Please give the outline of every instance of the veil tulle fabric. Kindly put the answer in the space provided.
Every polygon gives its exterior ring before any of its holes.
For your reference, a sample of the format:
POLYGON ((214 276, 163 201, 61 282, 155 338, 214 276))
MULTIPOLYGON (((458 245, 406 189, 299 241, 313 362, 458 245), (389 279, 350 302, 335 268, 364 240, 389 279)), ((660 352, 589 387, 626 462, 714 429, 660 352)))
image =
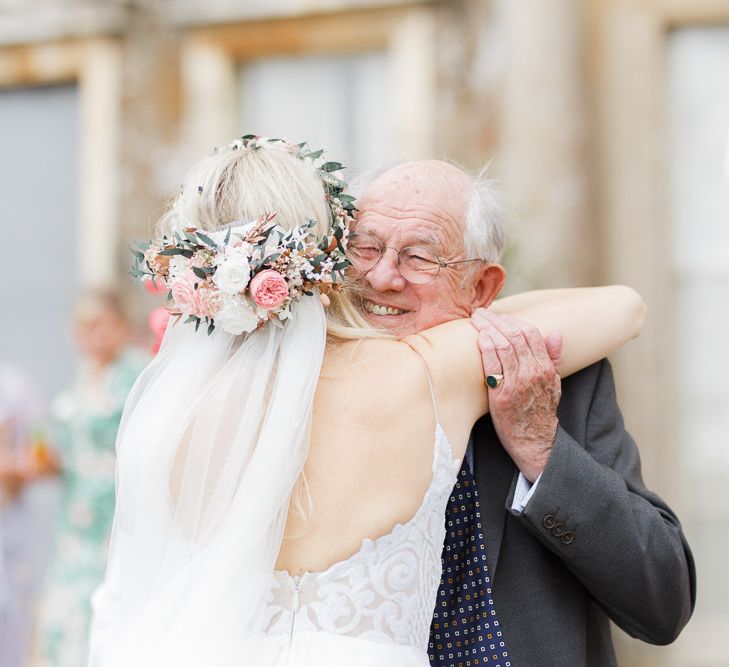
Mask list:
POLYGON ((95 594, 89 667, 227 667, 257 664, 244 639, 255 629, 256 615, 280 549, 291 493, 306 461, 313 401, 326 341, 326 320, 317 292, 292 305, 292 318, 280 327, 270 323, 252 335, 236 337, 217 329, 209 336, 188 324, 169 324, 159 354, 139 378, 127 402, 117 441, 117 505, 113 524, 106 580, 95 594))

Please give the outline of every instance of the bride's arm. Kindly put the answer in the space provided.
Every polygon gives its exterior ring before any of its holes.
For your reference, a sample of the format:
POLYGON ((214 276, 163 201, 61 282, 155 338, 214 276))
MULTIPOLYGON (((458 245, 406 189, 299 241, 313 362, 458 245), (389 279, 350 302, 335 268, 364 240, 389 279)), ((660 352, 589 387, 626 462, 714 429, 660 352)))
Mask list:
POLYGON ((488 306, 488 310, 499 315, 515 315, 518 311, 522 311, 535 305, 539 305, 551 301, 562 299, 569 297, 575 290, 572 288, 556 288, 550 289, 532 290, 518 293, 496 299, 488 306))
POLYGON ((646 309, 643 301, 636 291, 622 284, 604 287, 582 288, 529 292, 513 297, 521 301, 518 307, 508 313, 512 316, 536 326, 544 337, 555 330, 563 336, 562 356, 556 368, 561 377, 565 377, 607 356, 625 343, 639 335, 643 327, 646 309))
MULTIPOLYGON (((535 326, 544 336, 557 330, 563 337, 563 348, 557 371, 564 377, 601 359, 640 333, 645 318, 645 306, 639 295, 629 287, 615 286, 546 291, 553 298, 542 298, 536 293, 524 298, 520 307, 510 312, 512 316, 535 326)), ((488 409, 488 398, 484 382, 481 358, 476 342, 478 333, 467 319, 443 324, 410 337, 406 341, 424 356, 435 376, 442 394, 460 405, 470 415, 481 415, 488 409)))

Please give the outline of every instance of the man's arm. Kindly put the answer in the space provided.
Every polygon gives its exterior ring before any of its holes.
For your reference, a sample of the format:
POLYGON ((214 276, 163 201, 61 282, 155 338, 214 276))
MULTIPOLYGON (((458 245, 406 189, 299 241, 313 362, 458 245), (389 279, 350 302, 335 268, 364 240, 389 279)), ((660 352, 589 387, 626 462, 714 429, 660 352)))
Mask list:
POLYGON ((605 359, 571 379, 571 399, 560 407, 577 410, 571 422, 582 425, 581 433, 568 434, 556 418, 559 393, 553 392, 554 370, 544 370, 550 356, 554 359, 559 350, 550 351, 525 328, 523 335, 513 330, 520 325, 513 319, 503 322, 490 316, 472 319, 481 332, 479 339, 485 373, 502 373, 511 377, 489 393, 491 416, 500 441, 522 473, 514 487, 522 499, 508 498, 507 506, 548 549, 557 554, 614 621, 632 635, 655 644, 673 641, 688 619, 695 601, 695 576, 692 557, 675 516, 662 500, 644 488, 637 447, 626 431, 617 404, 610 365, 605 359), (524 495, 529 481, 539 480, 530 497, 524 495))
POLYGON ((666 644, 674 640, 689 619, 695 603, 695 571, 692 555, 675 514, 658 496, 646 489, 641 476, 638 449, 625 428, 617 402, 610 363, 604 360, 595 366, 593 390, 590 397, 583 443, 579 442, 559 426, 550 456, 533 494, 521 513, 515 512, 538 540, 555 553, 618 625, 631 635, 651 643, 666 644))

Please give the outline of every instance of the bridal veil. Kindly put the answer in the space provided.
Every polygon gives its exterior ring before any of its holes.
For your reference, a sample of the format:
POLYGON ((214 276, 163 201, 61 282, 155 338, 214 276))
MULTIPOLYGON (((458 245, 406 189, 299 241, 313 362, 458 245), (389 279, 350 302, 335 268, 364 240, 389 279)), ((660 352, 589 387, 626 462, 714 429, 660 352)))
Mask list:
MULTIPOLYGON (((234 335, 217 326, 209 333, 179 319, 172 318, 157 356, 140 376, 127 401, 117 440, 117 497, 105 580, 94 596, 90 667, 230 667, 256 664, 256 658, 245 650, 245 637, 256 630, 256 618, 280 549, 291 496, 306 461, 313 401, 326 343, 327 323, 318 289, 305 283, 300 297, 291 302, 286 321, 270 322, 245 335, 234 335)), ((249 192, 248 181, 265 168, 266 151, 284 151, 312 172, 325 214, 303 216, 331 235, 338 219, 348 223, 352 200, 341 194, 342 187, 330 172, 342 166, 332 162, 313 170, 309 163, 321 153, 301 155, 301 145, 245 137, 228 147, 212 166, 192 173, 182 197, 195 214, 186 218, 177 210, 173 227, 180 245, 193 224, 211 235, 223 223, 243 219, 237 202, 249 192), (246 163, 245 150, 254 156, 246 163)), ((271 172, 283 203, 298 214, 285 190, 293 180, 277 167, 293 158, 279 155, 271 172)), ((319 245, 328 260, 341 261, 343 255, 335 255, 346 229, 344 222, 336 235, 319 245)), ((191 270, 207 278, 204 265, 191 270)), ((259 262, 257 271, 270 265, 259 262)))

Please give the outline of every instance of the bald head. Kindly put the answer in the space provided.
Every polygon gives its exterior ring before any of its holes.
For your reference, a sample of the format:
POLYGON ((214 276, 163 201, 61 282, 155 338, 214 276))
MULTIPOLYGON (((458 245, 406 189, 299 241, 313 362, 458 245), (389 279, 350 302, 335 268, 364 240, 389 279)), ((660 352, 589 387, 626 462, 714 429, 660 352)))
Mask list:
POLYGON ((467 263, 465 244, 467 217, 475 180, 462 169, 447 162, 436 160, 424 160, 400 164, 383 172, 372 181, 357 201, 358 215, 354 233, 376 238, 380 245, 387 248, 379 263, 363 276, 364 306, 372 323, 386 328, 398 335, 410 334, 440 323, 461 317, 468 317, 474 308, 489 303, 503 283, 503 268, 491 270, 488 265, 467 263), (448 265, 441 268, 436 279, 426 284, 410 284, 400 273, 396 251, 411 247, 427 248, 448 265), (469 267, 478 267, 465 280, 469 267))
POLYGON ((465 219, 469 195, 473 181, 472 177, 458 167, 445 161, 435 160, 422 160, 400 164, 385 171, 372 181, 358 201, 358 207, 362 212, 370 205, 386 205, 394 209, 408 210, 429 209, 436 211, 451 221, 453 225, 461 227, 461 235, 465 230, 465 219))

